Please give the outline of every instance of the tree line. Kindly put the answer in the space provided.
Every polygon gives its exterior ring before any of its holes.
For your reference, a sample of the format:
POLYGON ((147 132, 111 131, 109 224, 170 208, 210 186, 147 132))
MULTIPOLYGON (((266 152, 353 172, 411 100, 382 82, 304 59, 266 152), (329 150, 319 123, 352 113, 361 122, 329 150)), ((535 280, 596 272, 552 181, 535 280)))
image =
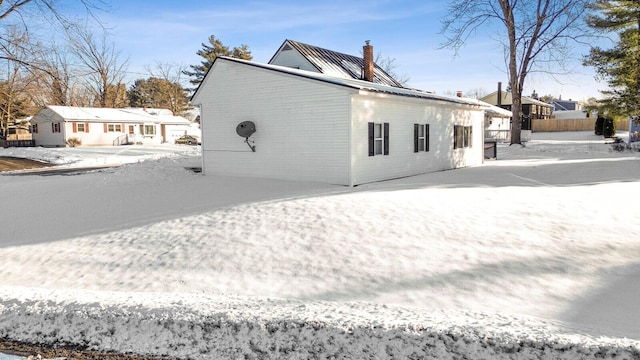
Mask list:
MULTIPOLYGON (((184 75, 194 87, 200 83, 217 56, 228 56, 249 60, 253 58, 247 45, 229 48, 212 34, 197 52, 203 59, 200 63, 182 69, 181 65, 157 63, 147 69, 150 76, 136 80, 128 89, 124 82, 128 62, 109 40, 108 31, 101 26, 98 13, 110 10, 105 0, 74 0, 81 5, 90 21, 75 21, 57 10, 61 0, 2 0, 0 4, 0 120, 0 135, 5 134, 9 122, 31 115, 46 105, 65 105, 103 107, 156 107, 169 108, 177 115, 186 108, 192 88, 182 87, 184 75), (56 35, 48 37, 42 33, 56 35)), ((587 43, 595 37, 618 37, 609 50, 594 46, 583 59, 583 65, 596 68, 597 78, 607 83, 609 89, 603 92, 603 99, 594 106, 599 112, 613 116, 638 117, 640 110, 640 3, 635 0, 479 0, 470 2, 466 0, 450 0, 449 15, 442 20, 445 39, 443 46, 458 50, 482 27, 495 25, 503 48, 509 86, 513 96, 513 119, 520 119, 522 90, 529 74, 536 71, 551 72, 549 64, 561 64, 571 55, 572 43, 587 43)), ((513 121, 511 143, 520 143, 520 121, 513 121)), ((394 59, 387 59, 387 71, 393 74, 394 59)), ((375 60, 384 64, 386 60, 379 57, 375 60)))
POLYGON ((9 125, 33 115, 42 108, 51 105, 124 108, 131 107, 168 108, 177 116, 188 108, 190 92, 194 89, 183 86, 185 76, 190 78, 190 82, 194 87, 198 85, 217 56, 229 56, 252 60, 247 44, 230 49, 213 36, 209 37, 208 42, 202 44, 203 48, 197 52, 204 60, 199 64, 187 68, 179 64, 157 62, 146 67, 148 77, 136 79, 128 88, 125 83, 128 67, 128 61, 110 40, 108 30, 103 27, 99 19, 100 12, 109 10, 108 4, 102 0, 75 0, 86 13, 85 20, 78 21, 68 17, 59 10, 62 3, 58 0, 0 0, 0 137, 7 134, 9 125))

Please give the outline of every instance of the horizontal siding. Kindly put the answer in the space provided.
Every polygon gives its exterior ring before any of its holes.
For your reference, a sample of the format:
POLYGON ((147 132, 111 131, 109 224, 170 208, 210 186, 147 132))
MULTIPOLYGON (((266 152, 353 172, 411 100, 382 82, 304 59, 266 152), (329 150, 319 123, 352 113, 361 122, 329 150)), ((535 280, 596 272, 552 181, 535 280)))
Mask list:
POLYGON ((322 84, 309 80, 233 62, 217 61, 203 88, 199 92, 197 100, 201 106, 201 122, 203 138, 203 167, 206 174, 264 177, 325 182, 339 184, 348 184, 349 164, 349 109, 350 103, 348 90, 322 84), (250 138, 257 151, 253 152, 235 131, 237 124, 247 120, 255 122, 257 131, 250 138))
POLYGON ((482 111, 449 103, 428 100, 383 96, 353 96, 352 122, 353 120, 352 145, 353 181, 354 185, 473 165, 481 164, 483 160, 483 125, 484 115, 482 111), (368 156, 367 122, 389 123, 389 155, 368 156), (465 149, 453 149, 453 125, 473 125, 473 147, 465 149), (414 126, 416 124, 430 124, 430 151, 414 153, 414 126))
POLYGON ((287 50, 279 53, 270 63, 271 64, 289 67, 310 71, 317 72, 319 71, 301 55, 295 50, 287 50))
POLYGON ((66 146, 63 133, 64 121, 60 116, 48 108, 40 110, 32 119, 31 124, 37 124, 38 132, 32 134, 32 138, 34 139, 36 146, 66 146), (51 123, 59 123, 61 128, 61 132, 53 133, 51 123))

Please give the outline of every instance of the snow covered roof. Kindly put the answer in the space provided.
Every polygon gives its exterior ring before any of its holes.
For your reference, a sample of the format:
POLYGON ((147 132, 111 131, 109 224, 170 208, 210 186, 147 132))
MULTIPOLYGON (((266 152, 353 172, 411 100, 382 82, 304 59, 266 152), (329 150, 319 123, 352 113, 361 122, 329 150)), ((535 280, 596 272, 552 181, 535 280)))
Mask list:
POLYGON ((174 116, 170 110, 164 109, 123 108, 101 108, 85 107, 63 106, 56 106, 52 105, 46 107, 67 121, 98 122, 102 123, 109 122, 124 122, 147 123, 170 124, 181 124, 190 125, 189 121, 179 116, 174 116))
POLYGON ((493 117, 511 118, 513 116, 511 111, 479 100, 479 102, 485 104, 485 112, 489 115, 493 117))
MULTIPOLYGON (((213 62, 224 61, 249 66, 305 78, 350 88, 356 90, 377 93, 426 99, 446 102, 477 107, 481 108, 487 105, 475 99, 471 99, 458 97, 437 95, 432 93, 415 89, 402 88, 360 80, 332 76, 320 73, 271 64, 265 64, 233 58, 220 56, 213 62)), ((192 101, 197 104, 197 98, 200 87, 193 96, 192 101)))
MULTIPOLYGON (((522 104, 534 104, 540 106, 549 108, 553 108, 553 105, 544 102, 527 96, 522 96, 522 104)), ((513 101, 511 92, 501 91, 501 105, 511 105, 513 101)), ((496 91, 482 98, 482 100, 487 101, 492 101, 492 103, 494 99, 497 99, 498 91, 496 91)))
MULTIPOLYGON (((361 79, 364 61, 362 56, 354 56, 287 39, 284 42, 268 63, 271 64, 281 52, 294 49, 315 67, 320 72, 324 74, 339 77, 353 79, 361 79)), ((395 87, 404 87, 380 67, 374 63, 374 82, 395 87)))
POLYGON ((138 114, 150 118, 154 122, 163 124, 182 125, 189 125, 192 123, 185 118, 181 116, 175 116, 172 111, 168 109, 144 108, 124 108, 123 111, 130 113, 138 114))

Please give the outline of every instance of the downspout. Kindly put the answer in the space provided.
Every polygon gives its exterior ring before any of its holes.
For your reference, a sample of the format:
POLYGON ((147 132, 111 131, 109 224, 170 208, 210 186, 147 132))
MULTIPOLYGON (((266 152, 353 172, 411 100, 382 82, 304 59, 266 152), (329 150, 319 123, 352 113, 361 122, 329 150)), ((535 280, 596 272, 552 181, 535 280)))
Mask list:
POLYGON ((200 134, 201 144, 200 148, 201 154, 201 173, 205 175, 206 175, 205 168, 205 158, 204 160, 205 152, 205 140, 203 124, 203 109, 202 104, 197 104, 199 105, 195 105, 199 108, 200 118, 200 134))
POLYGON ((349 186, 354 187, 353 169, 354 165, 354 151, 353 146, 354 148, 353 129, 354 124, 353 115, 353 93, 349 97, 349 112, 348 110, 349 128, 348 133, 349 139, 349 170, 348 168, 349 186))

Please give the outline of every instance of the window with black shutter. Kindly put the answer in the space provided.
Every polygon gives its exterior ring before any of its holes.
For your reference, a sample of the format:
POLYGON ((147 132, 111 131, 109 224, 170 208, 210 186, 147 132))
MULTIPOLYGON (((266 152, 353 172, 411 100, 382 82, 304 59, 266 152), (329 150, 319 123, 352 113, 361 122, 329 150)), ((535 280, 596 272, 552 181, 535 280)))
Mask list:
POLYGON ((382 155, 389 155, 389 123, 377 123, 369 122, 368 125, 368 152, 369 156, 382 155))
POLYGON ((429 124, 414 124, 414 152, 429 151, 429 124))

